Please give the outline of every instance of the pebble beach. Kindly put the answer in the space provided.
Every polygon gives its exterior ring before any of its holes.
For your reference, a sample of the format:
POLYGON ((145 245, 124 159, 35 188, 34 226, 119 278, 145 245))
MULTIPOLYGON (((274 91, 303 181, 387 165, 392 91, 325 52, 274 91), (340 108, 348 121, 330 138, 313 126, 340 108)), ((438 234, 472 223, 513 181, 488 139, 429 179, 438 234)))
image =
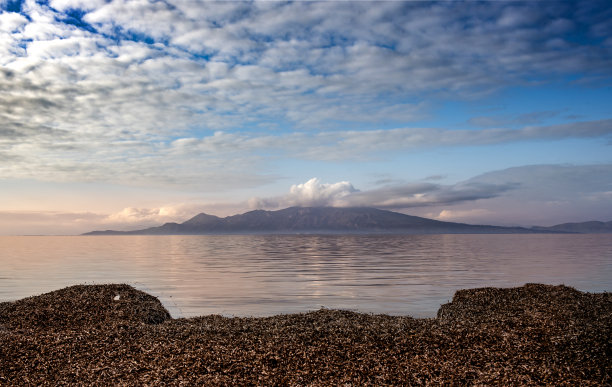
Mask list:
POLYGON ((174 319, 156 298, 127 285, 78 285, 12 302, 0 303, 0 385, 277 385, 316 386, 339 385, 357 386, 370 385, 612 385, 612 293, 584 293, 569 287, 533 284, 515 288, 483 288, 458 291, 451 302, 440 307, 436 319, 417 319, 406 316, 376 315, 325 309, 305 313, 259 318, 210 316, 174 319))

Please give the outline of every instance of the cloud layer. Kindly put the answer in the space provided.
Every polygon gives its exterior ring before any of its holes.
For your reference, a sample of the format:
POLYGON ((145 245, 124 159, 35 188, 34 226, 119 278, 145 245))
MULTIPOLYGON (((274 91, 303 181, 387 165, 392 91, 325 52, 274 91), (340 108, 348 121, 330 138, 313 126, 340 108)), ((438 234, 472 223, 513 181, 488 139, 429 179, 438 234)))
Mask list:
MULTIPOLYGON (((355 159, 390 150, 453 145, 483 145, 513 141, 610 136, 610 120, 574 122, 561 125, 457 132, 451 128, 419 128, 408 124, 427 115, 432 100, 478 98, 510 85, 529 85, 571 76, 582 82, 597 78, 610 79, 612 64, 609 11, 604 2, 590 1, 572 3, 370 2, 178 2, 53 0, 48 2, 22 1, 0 3, 0 169, 3 177, 48 180, 102 181, 133 185, 188 186, 211 190, 258 186, 275 178, 262 171, 262 164, 277 155, 307 159, 355 159)), ((531 124, 528 118, 508 121, 531 124)), ((491 127, 481 119, 476 124, 491 127)))
POLYGON ((400 210, 439 205, 451 205, 463 202, 468 202, 496 197, 510 190, 517 188, 518 183, 485 183, 478 181, 469 181, 451 185, 445 185, 429 183, 414 183, 398 185, 390 185, 363 191, 355 189, 351 183, 346 181, 335 183, 321 183, 319 179, 314 178, 304 183, 291 186, 288 194, 272 198, 252 198, 249 202, 250 208, 263 209, 279 209, 294 206, 310 207, 314 206, 351 207, 374 207, 383 209, 400 210))

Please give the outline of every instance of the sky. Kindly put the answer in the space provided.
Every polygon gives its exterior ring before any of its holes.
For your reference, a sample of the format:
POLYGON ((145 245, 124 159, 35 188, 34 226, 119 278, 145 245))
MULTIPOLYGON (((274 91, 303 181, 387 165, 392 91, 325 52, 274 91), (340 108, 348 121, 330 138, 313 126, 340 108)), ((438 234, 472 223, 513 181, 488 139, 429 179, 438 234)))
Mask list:
POLYGON ((497 225, 546 226, 566 222, 612 219, 612 5, 607 1, 446 1, 442 2, 282 1, 75 0, 0 0, 0 235, 43 234, 76 234, 99 229, 133 230, 172 221, 181 222, 201 212, 226 216, 256 209, 274 210, 292 206, 368 206, 447 221, 497 225))

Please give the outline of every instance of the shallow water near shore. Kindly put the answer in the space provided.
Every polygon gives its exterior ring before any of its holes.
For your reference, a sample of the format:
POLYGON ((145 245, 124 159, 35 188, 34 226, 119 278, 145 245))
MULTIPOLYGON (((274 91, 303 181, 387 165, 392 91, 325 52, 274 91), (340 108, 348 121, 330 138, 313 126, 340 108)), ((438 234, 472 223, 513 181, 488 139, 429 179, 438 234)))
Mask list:
POLYGON ((158 297, 175 318, 214 314, 245 316, 266 316, 328 308, 419 317, 434 317, 440 305, 449 301, 456 290, 488 286, 503 287, 518 286, 532 282, 569 285, 583 291, 599 292, 612 290, 612 235, 540 235, 236 235, 214 236, 34 236, 0 237, 0 301, 10 301, 77 284, 127 283, 158 297))

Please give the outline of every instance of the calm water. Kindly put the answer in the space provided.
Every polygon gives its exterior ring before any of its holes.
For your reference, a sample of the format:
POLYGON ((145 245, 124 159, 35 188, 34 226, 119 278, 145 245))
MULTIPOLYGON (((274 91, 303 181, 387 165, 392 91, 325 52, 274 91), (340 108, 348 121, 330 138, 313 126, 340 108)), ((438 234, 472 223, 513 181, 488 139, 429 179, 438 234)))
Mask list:
POLYGON ((320 236, 306 235, 252 236, 146 236, 0 237, 0 301, 14 300, 76 284, 127 283, 158 297, 176 318, 210 314, 262 316, 314 310, 324 307, 432 318, 441 304, 449 301, 457 289, 487 286, 517 286, 530 282, 569 285, 585 291, 612 291, 612 235, 490 235, 320 236))

